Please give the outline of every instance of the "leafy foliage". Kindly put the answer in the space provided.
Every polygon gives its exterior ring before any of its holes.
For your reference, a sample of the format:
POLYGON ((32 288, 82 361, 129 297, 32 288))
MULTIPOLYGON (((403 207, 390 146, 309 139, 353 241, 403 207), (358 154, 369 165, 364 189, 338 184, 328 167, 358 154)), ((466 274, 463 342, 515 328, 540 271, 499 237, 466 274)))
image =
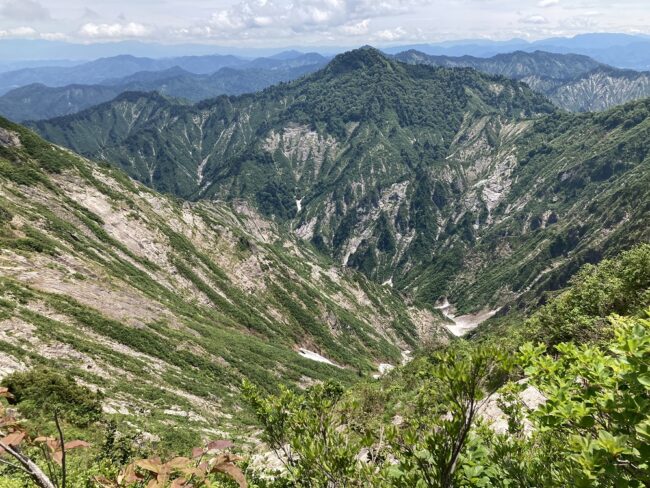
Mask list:
POLYGON ((12 400, 24 415, 31 418, 52 418, 54 413, 64 414, 67 420, 76 425, 85 426, 98 420, 102 410, 101 404, 102 396, 90 390, 86 387, 78 385, 72 377, 66 376, 47 368, 38 368, 20 372, 15 372, 3 378, 2 384, 12 395, 12 400))

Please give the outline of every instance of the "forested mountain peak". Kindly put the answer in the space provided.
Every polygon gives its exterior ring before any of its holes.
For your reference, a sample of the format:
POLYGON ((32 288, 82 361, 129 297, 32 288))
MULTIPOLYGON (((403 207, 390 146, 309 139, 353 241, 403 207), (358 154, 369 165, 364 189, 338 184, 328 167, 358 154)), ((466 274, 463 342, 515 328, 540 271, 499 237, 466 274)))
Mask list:
MULTIPOLYGON (((40 122, 34 126, 50 140, 118 166, 152 187, 190 199, 247 200, 264 214, 348 267, 356 268, 380 283, 386 282, 432 305, 447 296, 462 311, 493 310, 527 294, 534 300, 541 291, 562 285, 578 264, 603 254, 602 225, 589 216, 592 208, 609 208, 609 212, 646 213, 647 209, 615 197, 615 187, 643 182, 648 176, 645 169, 646 103, 635 104, 597 116, 565 116, 523 83, 500 76, 484 75, 475 70, 403 64, 388 58, 373 48, 364 48, 337 56, 325 69, 293 82, 272 87, 260 93, 215 99, 191 107, 135 95, 62 119, 40 122), (559 241, 558 232, 574 237, 559 241), (627 126, 613 121, 629 119, 627 126), (623 162, 610 166, 612 158, 623 162)), ((621 232, 643 235, 637 219, 618 221, 612 215, 611 228, 606 234, 612 249, 625 245, 621 232)))

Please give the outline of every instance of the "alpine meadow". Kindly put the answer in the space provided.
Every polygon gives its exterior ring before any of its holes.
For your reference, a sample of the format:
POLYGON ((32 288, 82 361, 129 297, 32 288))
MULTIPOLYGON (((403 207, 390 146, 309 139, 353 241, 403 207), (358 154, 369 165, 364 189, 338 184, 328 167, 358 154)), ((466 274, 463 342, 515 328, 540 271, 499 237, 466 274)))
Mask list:
POLYGON ((132 2, 0 0, 0 488, 484 488, 650 487, 650 37, 647 2, 555 1, 267 0, 132 2))

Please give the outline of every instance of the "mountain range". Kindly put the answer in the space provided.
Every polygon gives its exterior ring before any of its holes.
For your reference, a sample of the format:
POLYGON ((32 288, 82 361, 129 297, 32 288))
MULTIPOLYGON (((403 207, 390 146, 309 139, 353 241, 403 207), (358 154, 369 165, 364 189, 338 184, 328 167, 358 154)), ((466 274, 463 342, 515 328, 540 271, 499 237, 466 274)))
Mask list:
MULTIPOLYGON (((218 469, 212 484, 248 486, 588 486, 608 472, 606 486, 646 478, 612 465, 613 455, 647 471, 647 378, 650 290, 650 97, 594 112, 573 113, 554 105, 544 93, 556 83, 574 87, 606 71, 620 84, 621 72, 583 56, 519 52, 487 58, 433 57, 413 50, 394 57, 368 47, 340 54, 318 69, 295 52, 201 75, 175 66, 156 71, 141 71, 80 88, 91 99, 90 87, 114 89, 157 87, 152 91, 124 91, 107 101, 69 115, 20 125, 0 117, 0 436, 54 476, 64 472, 51 461, 57 452, 71 451, 65 474, 69 486, 146 482, 189 486, 202 470, 218 469), (204 80, 231 73, 235 84, 293 70, 306 70, 301 77, 252 92, 197 101, 204 80), (66 431, 61 451, 48 435, 66 431), (592 417, 616 424, 596 431, 592 417), (295 457, 283 465, 269 450, 295 457), (446 483, 433 478, 449 465, 446 483), (193 86, 183 99, 168 95, 193 86), (44 438, 52 455, 37 447, 44 438)), ((22 486, 27 474, 4 457, 0 478, 22 486)), ((576 103, 574 88, 563 103, 576 103)), ((601 100, 614 104, 613 91, 601 100)))
POLYGON ((127 93, 110 102, 70 116, 32 124, 45 138, 87 156, 113 164, 155 189, 193 200, 245 200, 279 225, 339 262, 432 308, 447 298, 459 313, 493 311, 534 303, 547 291, 560 288, 582 263, 592 262, 649 237, 646 225, 650 202, 633 196, 648 193, 649 101, 634 102, 599 114, 574 115, 562 113, 523 83, 466 69, 410 65, 391 60, 370 47, 337 56, 325 69, 294 82, 239 97, 224 97, 190 106, 155 94, 127 93))
POLYGON ((113 99, 124 92, 133 91, 155 91, 163 95, 188 100, 194 102, 223 95, 236 95, 259 91, 273 84, 290 81, 317 70, 325 65, 325 61, 300 66, 273 68, 223 68, 212 74, 194 74, 177 67, 170 68, 162 71, 151 71, 139 72, 117 80, 107 80, 104 84, 90 85, 73 84, 60 87, 50 87, 37 83, 14 89, 0 97, 0 113, 13 121, 38 120, 72 114, 113 99))
MULTIPOLYGON (((519 50, 531 52, 537 50, 559 53, 574 53, 587 55, 603 63, 622 68, 645 70, 650 70, 650 37, 646 35, 634 35, 618 33, 587 33, 569 37, 558 37, 529 41, 519 38, 502 41, 495 41, 488 39, 462 39, 433 43, 409 45, 401 44, 383 46, 384 51, 393 54, 412 49, 435 55, 459 56, 468 55, 482 57, 519 50)), ((141 57, 164 58, 188 56, 229 55, 252 58, 275 56, 279 50, 273 47, 253 48, 207 44, 160 44, 149 42, 130 41, 78 44, 62 41, 19 39, 1 39, 0 48, 4 55, 0 63, 0 70, 6 65, 31 59, 30 64, 51 65, 53 60, 60 64, 66 62, 83 62, 89 59, 118 56, 126 53, 141 57)), ((310 45, 308 50, 330 55, 338 54, 350 50, 351 46, 310 45)), ((283 49, 305 50, 304 46, 284 47, 283 49)))
POLYGON ((394 58, 407 63, 451 67, 470 67, 486 73, 501 75, 525 82, 534 90, 545 95, 558 106, 572 112, 601 111, 630 101, 650 97, 650 71, 640 72, 614 68, 595 61, 587 56, 571 54, 557 54, 539 51, 531 53, 520 51, 496 55, 490 58, 434 56, 411 50, 397 54, 394 58))
MULTIPOLYGON (((0 97, 0 114, 17 121, 46 119, 75 113, 87 108, 110 100, 127 91, 156 91, 164 95, 196 102, 221 95, 236 95, 255 92, 277 83, 290 81, 321 69, 328 59, 316 54, 288 53, 274 58, 262 58, 232 67, 224 67, 211 74, 200 73, 215 65, 214 57, 196 58, 188 57, 175 60, 132 60, 139 62, 141 67, 155 68, 156 63, 166 66, 177 61, 186 68, 176 66, 156 71, 140 71, 124 77, 104 80, 101 84, 87 85, 77 83, 58 87, 46 86, 42 83, 35 83, 12 90, 0 97)), ((406 63, 450 67, 470 67, 489 74, 501 75, 525 82, 536 91, 548 97, 558 106, 572 112, 600 111, 630 101, 650 96, 650 72, 638 72, 613 68, 581 55, 557 54, 538 51, 530 53, 521 51, 497 55, 492 58, 432 56, 416 51, 404 51, 393 58, 406 63)), ((105 64, 115 63, 120 66, 124 60, 118 58, 100 61, 105 64)), ((48 82, 48 77, 36 70, 33 78, 48 82)), ((81 71, 75 68, 67 76, 74 80, 81 71)))
POLYGON ((212 74, 223 68, 260 69, 287 69, 322 63, 327 59, 316 53, 300 53, 296 52, 277 57, 248 60, 229 55, 186 56, 167 58, 148 58, 126 55, 104 58, 72 66, 51 66, 28 68, 0 73, 0 94, 19 87, 35 83, 40 83, 50 87, 59 87, 71 84, 104 84, 111 85, 129 82, 123 78, 142 72, 154 72, 177 68, 195 74, 212 74))
POLYGON ((506 41, 478 40, 452 41, 436 44, 403 45, 385 48, 386 53, 395 54, 408 50, 417 50, 430 55, 490 57, 499 54, 517 51, 533 52, 538 50, 561 54, 579 54, 588 56, 600 62, 619 68, 641 70, 650 70, 650 40, 649 36, 609 33, 587 33, 568 38, 564 37, 548 38, 530 42, 522 39, 514 39, 506 41))

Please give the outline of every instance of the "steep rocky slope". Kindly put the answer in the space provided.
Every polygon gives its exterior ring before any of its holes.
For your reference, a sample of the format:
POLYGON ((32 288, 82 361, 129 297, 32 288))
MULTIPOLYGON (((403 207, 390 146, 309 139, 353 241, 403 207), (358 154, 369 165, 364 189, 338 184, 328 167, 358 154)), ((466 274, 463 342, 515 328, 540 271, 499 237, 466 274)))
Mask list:
POLYGON ((614 68, 597 62, 589 57, 572 54, 558 54, 539 51, 529 53, 520 51, 507 54, 501 54, 488 58, 480 58, 469 56, 456 57, 440 56, 432 56, 413 50, 398 53, 394 58, 407 63, 449 67, 470 67, 486 73, 503 75, 526 83, 533 89, 547 96, 560 107, 573 112, 601 111, 630 101, 642 99, 650 96, 650 72, 640 72, 614 68))
POLYGON ((281 237, 275 224, 260 217, 246 202, 189 204, 156 193, 110 167, 98 165, 43 141, 25 129, 0 118, 0 375, 42 363, 65 369, 83 381, 102 390, 108 412, 119 412, 130 422, 164 430, 181 422, 197 430, 232 430, 237 423, 238 388, 243 377, 271 390, 281 383, 303 386, 327 377, 349 382, 359 374, 373 374, 380 363, 400 363, 404 351, 413 349, 419 341, 446 337, 434 324, 441 321, 433 313, 406 307, 401 297, 349 270, 341 270, 296 240, 281 237))
POLYGON ((259 94, 221 99, 193 106, 180 105, 159 96, 130 93, 110 103, 73 116, 39 123, 35 127, 51 140, 119 166, 153 187, 194 199, 245 199, 279 224, 349 267, 357 268, 377 282, 388 284, 431 306, 448 298, 452 306, 445 313, 481 312, 482 317, 521 300, 522 305, 539 299, 543 291, 562 286, 581 263, 598 259, 650 237, 645 221, 648 217, 650 101, 629 104, 601 114, 576 115, 562 114, 522 83, 465 69, 438 68, 394 62, 372 49, 362 49, 338 56, 326 69, 297 82, 268 89, 259 94))

